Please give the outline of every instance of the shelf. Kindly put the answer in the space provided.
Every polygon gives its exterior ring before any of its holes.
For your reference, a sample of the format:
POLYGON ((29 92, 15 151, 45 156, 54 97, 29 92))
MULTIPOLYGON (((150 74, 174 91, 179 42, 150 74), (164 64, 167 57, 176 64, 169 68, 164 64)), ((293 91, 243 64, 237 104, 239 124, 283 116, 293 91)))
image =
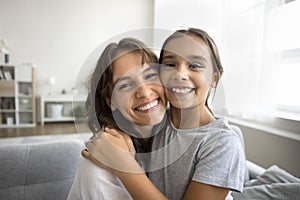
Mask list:
POLYGON ((44 118, 44 122, 50 122, 65 121, 73 121, 76 119, 73 117, 67 117, 53 118, 46 118, 48 117, 44 118))
POLYGON ((25 113, 29 112, 32 113, 34 111, 32 109, 28 109, 26 110, 20 110, 17 112, 21 113, 25 113))
POLYGON ((37 125, 34 123, 27 124, 23 123, 25 124, 19 123, 18 125, 14 124, 12 125, 0 124, 0 128, 18 128, 16 127, 21 128, 30 127, 34 127, 37 125))
POLYGON ((13 83, 13 85, 15 81, 13 80, 0 80, 0 85, 2 83, 7 84, 9 84, 13 83))
POLYGON ((76 107, 84 107, 85 102, 87 97, 83 96, 78 97, 78 96, 73 97, 73 95, 71 94, 63 94, 63 95, 41 96, 39 99, 39 106, 40 121, 42 126, 46 122, 58 122, 75 121, 75 119, 73 116, 73 106, 76 107), (52 117, 54 116, 59 116, 57 117, 52 117))
POLYGON ((35 96, 35 68, 31 65, 24 65, 0 64, 0 124, 0 128, 21 127, 30 127, 36 125, 35 96))
POLYGON ((32 98, 32 95, 18 94, 18 97, 23 98, 32 98))
POLYGON ((17 111, 13 109, 2 109, 1 108, 0 113, 14 113, 17 111))

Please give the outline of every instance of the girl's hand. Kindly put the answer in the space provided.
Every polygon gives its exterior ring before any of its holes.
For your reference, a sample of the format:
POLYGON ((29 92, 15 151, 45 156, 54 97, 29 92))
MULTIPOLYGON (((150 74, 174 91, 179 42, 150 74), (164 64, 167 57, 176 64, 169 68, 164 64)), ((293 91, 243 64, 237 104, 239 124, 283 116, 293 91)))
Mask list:
POLYGON ((126 134, 122 132, 115 129, 105 128, 103 132, 105 136, 111 142, 116 146, 122 149, 131 153, 136 153, 134 148, 133 143, 129 135, 126 134))
POLYGON ((110 129, 106 128, 98 137, 93 137, 86 145, 89 150, 83 150, 82 153, 83 157, 87 158, 95 164, 101 167, 111 171, 117 174, 120 172, 141 173, 142 171, 140 167, 134 158, 135 149, 134 149, 131 138, 127 135, 114 129, 110 129))

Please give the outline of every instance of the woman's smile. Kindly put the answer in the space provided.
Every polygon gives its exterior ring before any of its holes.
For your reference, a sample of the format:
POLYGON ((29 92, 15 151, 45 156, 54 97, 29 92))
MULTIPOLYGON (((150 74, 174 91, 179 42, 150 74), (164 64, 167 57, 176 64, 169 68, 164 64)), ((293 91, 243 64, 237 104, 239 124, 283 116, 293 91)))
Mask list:
POLYGON ((142 104, 135 108, 135 110, 146 113, 148 113, 154 109, 158 107, 157 106, 160 104, 160 100, 158 99, 153 99, 155 100, 149 101, 147 102, 142 104))

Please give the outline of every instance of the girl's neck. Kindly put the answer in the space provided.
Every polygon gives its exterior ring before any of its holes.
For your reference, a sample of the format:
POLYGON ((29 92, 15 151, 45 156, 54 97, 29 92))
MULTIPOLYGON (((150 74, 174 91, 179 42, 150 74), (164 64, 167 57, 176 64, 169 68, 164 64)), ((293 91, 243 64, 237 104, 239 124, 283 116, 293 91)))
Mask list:
POLYGON ((209 124, 212 120, 213 122, 214 118, 212 114, 206 106, 201 107, 197 107, 185 109, 179 109, 172 106, 170 107, 171 111, 171 116, 172 122, 176 128, 181 129, 191 129, 203 126, 209 124))

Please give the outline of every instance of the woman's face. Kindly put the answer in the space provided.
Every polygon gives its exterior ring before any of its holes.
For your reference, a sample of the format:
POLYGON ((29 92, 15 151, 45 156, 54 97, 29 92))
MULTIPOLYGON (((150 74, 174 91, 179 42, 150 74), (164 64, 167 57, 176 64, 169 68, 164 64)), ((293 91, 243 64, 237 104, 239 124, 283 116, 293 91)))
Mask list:
POLYGON ((114 110, 118 109, 124 117, 135 124, 144 126, 147 125, 153 126, 161 122, 165 113, 166 105, 164 90, 159 78, 157 65, 150 65, 146 64, 142 65, 142 58, 140 54, 136 53, 128 53, 121 56, 114 61, 112 65, 113 79, 113 89, 111 101, 111 109, 114 110))
POLYGON ((168 100, 175 108, 182 109, 197 107, 202 107, 204 108, 209 89, 211 87, 213 78, 213 66, 209 47, 205 44, 203 40, 195 37, 186 36, 175 38, 168 42, 164 50, 164 54, 162 55, 161 80, 166 89, 165 91, 168 100))

